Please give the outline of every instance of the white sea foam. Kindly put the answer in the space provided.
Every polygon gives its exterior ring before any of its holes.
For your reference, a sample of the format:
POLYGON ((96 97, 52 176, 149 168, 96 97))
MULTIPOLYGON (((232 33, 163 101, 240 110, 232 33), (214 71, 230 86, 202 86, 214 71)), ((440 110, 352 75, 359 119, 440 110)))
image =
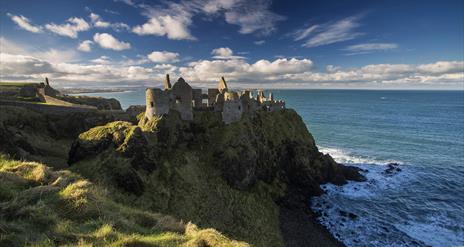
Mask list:
POLYGON ((354 164, 375 164, 384 165, 390 163, 394 163, 403 164, 403 162, 395 160, 382 160, 370 157, 367 157, 353 154, 343 150, 335 148, 329 147, 320 147, 319 145, 319 151, 325 154, 329 154, 339 163, 351 165, 354 164))
POLYGON ((420 239, 428 245, 435 247, 448 246, 464 246, 464 227, 462 224, 461 226, 451 223, 448 218, 441 214, 439 215, 432 215, 425 218, 424 222, 420 222, 410 221, 404 224, 395 224, 395 227, 405 233, 409 236, 416 239, 420 239), (455 229, 455 231, 449 230, 451 229, 455 229))
MULTIPOLYGON (((414 233, 420 232, 420 226, 417 226, 417 231, 410 227, 412 233, 405 233, 402 225, 397 226, 371 215, 369 209, 369 204, 375 201, 381 201, 386 191, 396 190, 415 180, 415 174, 411 171, 409 166, 399 165, 400 171, 396 171, 392 173, 386 173, 387 164, 392 163, 404 163, 392 160, 380 160, 375 158, 359 156, 339 149, 325 147, 320 149, 321 152, 330 154, 337 162, 357 166, 367 171, 363 172, 367 179, 367 182, 350 182, 344 186, 337 186, 330 184, 323 185, 322 187, 326 193, 324 195, 312 199, 312 209, 322 215, 319 218, 320 222, 325 226, 340 240, 348 246, 402 246, 406 247, 413 246, 425 246, 424 242, 428 245, 435 245, 424 239, 414 233), (354 220, 342 214, 343 211, 355 213, 357 216, 354 220), (362 205, 364 208, 356 208, 356 205, 362 205)), ((412 224, 407 222, 408 226, 412 224)))

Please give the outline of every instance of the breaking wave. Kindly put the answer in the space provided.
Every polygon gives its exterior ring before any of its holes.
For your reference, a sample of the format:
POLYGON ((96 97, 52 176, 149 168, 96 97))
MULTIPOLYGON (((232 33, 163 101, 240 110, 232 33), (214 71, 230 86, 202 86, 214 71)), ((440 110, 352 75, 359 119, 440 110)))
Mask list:
POLYGON ((409 191, 403 192, 404 188, 413 188, 421 183, 421 179, 416 175, 421 173, 413 166, 404 165, 404 162, 392 160, 380 160, 375 158, 356 155, 340 149, 323 147, 319 150, 324 153, 329 153, 337 162, 362 168, 367 180, 366 182, 351 182, 343 186, 328 184, 321 186, 325 192, 322 196, 312 198, 311 208, 319 215, 318 219, 334 236, 348 246, 461 246, 464 242, 464 225, 459 225, 455 219, 450 219, 446 212, 440 210, 426 213, 411 207, 412 204, 407 197, 415 196, 409 191), (391 163, 396 163, 393 169, 387 172, 388 168, 392 166, 391 163))

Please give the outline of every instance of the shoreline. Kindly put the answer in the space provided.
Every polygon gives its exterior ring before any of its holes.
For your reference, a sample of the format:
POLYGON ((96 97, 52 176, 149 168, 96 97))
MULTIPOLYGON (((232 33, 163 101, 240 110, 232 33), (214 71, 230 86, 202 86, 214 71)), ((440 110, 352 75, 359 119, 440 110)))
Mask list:
POLYGON ((347 245, 336 239, 334 235, 318 221, 316 216, 308 204, 303 206, 291 207, 285 206, 283 205, 279 207, 279 219, 281 232, 286 247, 302 247, 300 246, 313 247, 323 246, 330 247, 344 247, 347 245))

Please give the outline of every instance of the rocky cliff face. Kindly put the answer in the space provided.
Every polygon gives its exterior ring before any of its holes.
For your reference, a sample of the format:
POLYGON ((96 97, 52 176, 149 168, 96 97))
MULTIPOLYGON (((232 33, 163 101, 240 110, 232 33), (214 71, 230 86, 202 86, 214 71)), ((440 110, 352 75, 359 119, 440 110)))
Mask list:
MULTIPOLYGON (((348 180, 362 181, 364 178, 355 168, 339 165, 329 156, 319 152, 312 137, 302 120, 294 110, 284 110, 277 112, 257 112, 251 115, 244 115, 241 121, 224 126, 218 113, 210 112, 195 112, 194 120, 190 122, 182 121, 175 111, 167 116, 146 122, 142 120, 137 126, 127 122, 115 122, 95 128, 81 134, 73 144, 69 154, 69 162, 73 169, 88 178, 128 194, 120 201, 143 209, 169 214, 186 221, 191 221, 202 227, 212 227, 235 239, 246 241, 257 246, 283 246, 287 240, 288 224, 282 224, 282 208, 299 209, 306 207, 310 196, 322 194, 319 184, 330 182, 341 185, 348 180)), ((319 245, 310 241, 326 241, 327 247, 339 244, 327 235, 312 232, 306 234, 310 237, 294 244, 319 245)))

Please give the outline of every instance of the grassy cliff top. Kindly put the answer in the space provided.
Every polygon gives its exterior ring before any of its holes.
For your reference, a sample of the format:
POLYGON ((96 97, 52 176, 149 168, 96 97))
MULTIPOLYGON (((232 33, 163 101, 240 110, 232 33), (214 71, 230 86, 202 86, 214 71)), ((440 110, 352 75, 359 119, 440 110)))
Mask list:
POLYGON ((245 243, 230 240, 214 229, 200 229, 192 223, 184 223, 170 216, 137 209, 115 202, 105 188, 95 184, 70 171, 54 171, 50 168, 40 163, 11 160, 4 155, 0 155, 0 246, 53 246, 57 245, 76 246, 223 246, 249 246, 245 243))
POLYGON ((4 86, 19 87, 26 86, 37 85, 40 83, 26 82, 0 82, 0 86, 4 86))

